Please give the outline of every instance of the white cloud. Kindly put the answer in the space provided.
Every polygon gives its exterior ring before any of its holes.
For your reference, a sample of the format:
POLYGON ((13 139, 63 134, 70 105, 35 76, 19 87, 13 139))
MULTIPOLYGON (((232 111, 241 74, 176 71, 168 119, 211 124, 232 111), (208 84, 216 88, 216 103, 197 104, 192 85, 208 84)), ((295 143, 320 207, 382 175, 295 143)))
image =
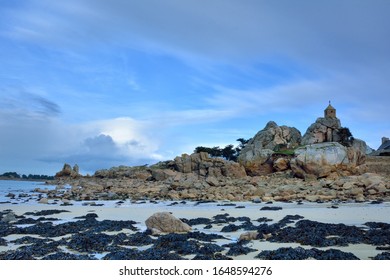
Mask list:
POLYGON ((112 166, 121 164, 128 165, 142 164, 155 162, 162 158, 158 151, 160 145, 156 131, 152 127, 150 123, 129 118, 119 118, 76 124, 69 124, 62 122, 58 116, 60 109, 58 105, 49 100, 39 96, 30 94, 23 94, 29 98, 21 100, 14 95, 0 101, 0 130, 3 134, 0 138, 0 166, 9 169, 27 173, 39 167, 52 173, 58 170, 66 160, 73 164, 77 163, 83 171, 92 172, 101 168, 108 168, 112 166))

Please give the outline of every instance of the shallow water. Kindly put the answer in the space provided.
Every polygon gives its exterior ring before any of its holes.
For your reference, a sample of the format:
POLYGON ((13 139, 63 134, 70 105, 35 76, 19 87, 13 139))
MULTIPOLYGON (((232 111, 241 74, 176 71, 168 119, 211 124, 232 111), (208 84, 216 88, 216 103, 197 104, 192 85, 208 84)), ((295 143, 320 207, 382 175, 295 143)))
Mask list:
POLYGON ((39 194, 34 192, 34 189, 38 188, 52 190, 57 186, 51 185, 46 185, 45 182, 33 181, 24 181, 4 180, 0 180, 0 203, 11 201, 7 195, 10 193, 14 194, 16 199, 12 200, 12 202, 17 203, 27 203, 34 204, 37 202, 33 198, 38 197, 39 194), (29 195, 25 198, 24 195, 29 195))

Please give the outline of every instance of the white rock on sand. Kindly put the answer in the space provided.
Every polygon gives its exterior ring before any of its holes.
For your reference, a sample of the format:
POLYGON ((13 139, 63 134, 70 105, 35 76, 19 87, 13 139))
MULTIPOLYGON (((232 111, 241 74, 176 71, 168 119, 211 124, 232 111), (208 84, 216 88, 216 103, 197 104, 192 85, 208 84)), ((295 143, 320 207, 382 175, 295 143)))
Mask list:
POLYGON ((191 227, 177 218, 172 215, 171 213, 167 212, 158 212, 149 217, 145 222, 146 225, 148 229, 152 230, 153 234, 168 233, 176 233, 187 232, 191 231, 191 227))

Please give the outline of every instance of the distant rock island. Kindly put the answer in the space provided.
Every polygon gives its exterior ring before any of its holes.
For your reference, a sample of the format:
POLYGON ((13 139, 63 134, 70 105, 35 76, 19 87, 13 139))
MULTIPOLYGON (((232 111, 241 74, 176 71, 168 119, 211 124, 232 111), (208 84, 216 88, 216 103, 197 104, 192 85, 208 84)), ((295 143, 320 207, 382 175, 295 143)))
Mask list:
MULTIPOLYGON (((382 164, 377 164, 377 157, 367 156, 367 146, 364 141, 354 138, 348 128, 341 126, 341 122, 336 115, 336 110, 330 103, 324 110, 324 115, 310 125, 303 136, 297 128, 280 125, 270 120, 264 128, 248 141, 243 141, 236 161, 232 161, 204 152, 198 152, 190 155, 184 154, 172 160, 158 163, 154 165, 132 167, 122 166, 96 171, 93 176, 81 176, 77 164, 72 168, 69 164, 65 164, 62 170, 55 175, 57 185, 71 184, 73 188, 64 190, 59 187, 54 191, 48 193, 48 198, 57 198, 81 200, 130 199, 204 200, 261 201, 295 201, 299 200, 318 201, 345 201, 390 200, 390 190, 389 177, 390 157, 380 157, 382 164)), ((390 147, 389 139, 385 137, 377 155, 386 155, 390 147)))

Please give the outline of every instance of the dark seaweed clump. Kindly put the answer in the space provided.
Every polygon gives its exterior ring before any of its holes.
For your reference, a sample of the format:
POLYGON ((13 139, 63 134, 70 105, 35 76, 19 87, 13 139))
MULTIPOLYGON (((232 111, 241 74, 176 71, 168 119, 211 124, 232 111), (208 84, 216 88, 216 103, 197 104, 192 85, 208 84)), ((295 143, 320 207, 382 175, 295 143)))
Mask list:
POLYGON ((363 228, 341 224, 335 224, 323 223, 307 220, 300 220, 295 225, 295 227, 285 227, 275 232, 269 241, 274 242, 279 242, 290 243, 295 242, 304 245, 310 245, 316 247, 341 246, 348 246, 348 244, 355 244, 362 243, 376 245, 383 245, 390 244, 390 225, 383 223, 366 223, 365 225, 369 226, 369 230, 363 228))
POLYGON ((71 212, 67 210, 60 210, 54 209, 52 210, 45 210, 34 212, 27 212, 23 215, 41 216, 44 216, 56 214, 67 212, 71 212))
POLYGON ((245 245, 249 242, 245 241, 243 242, 238 242, 224 245, 224 247, 230 248, 229 249, 229 251, 227 253, 228 256, 235 256, 242 255, 246 255, 251 252, 255 252, 256 250, 242 245, 245 245))
POLYGON ((310 249, 305 249, 301 247, 293 248, 289 247, 287 248, 280 248, 276 250, 272 251, 267 250, 262 252, 255 257, 257 258, 267 260, 304 260, 308 259, 327 260, 359 260, 354 254, 345 252, 335 249, 330 249, 325 251, 314 248, 310 249))
POLYGON ((184 260, 181 256, 176 253, 172 253, 167 249, 162 248, 158 249, 152 249, 154 250, 149 249, 142 251, 135 249, 128 249, 125 248, 115 251, 109 253, 102 258, 105 260, 184 260))
POLYGON ((390 260, 390 252, 383 252, 372 258, 374 260, 390 260))
POLYGON ((0 246, 7 246, 7 241, 3 238, 0 237, 0 246))

